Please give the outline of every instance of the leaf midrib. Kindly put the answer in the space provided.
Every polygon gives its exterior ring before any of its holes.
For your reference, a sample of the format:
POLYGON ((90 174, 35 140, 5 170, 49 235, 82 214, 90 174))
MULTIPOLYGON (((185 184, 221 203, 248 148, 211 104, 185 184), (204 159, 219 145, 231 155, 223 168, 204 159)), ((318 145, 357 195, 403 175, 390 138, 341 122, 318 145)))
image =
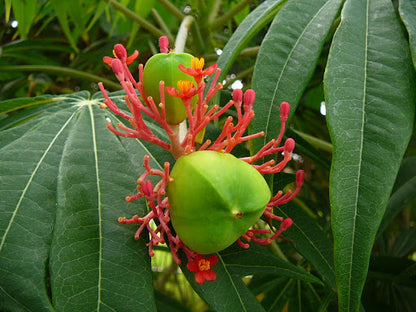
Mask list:
POLYGON ((102 252, 103 248, 102 219, 101 191, 100 183, 99 168, 98 156, 96 136, 95 127, 94 115, 92 105, 88 103, 88 107, 91 120, 91 129, 93 148, 96 179, 97 189, 97 196, 98 218, 99 242, 99 258, 98 265, 97 298, 97 311, 101 310, 100 309, 101 301, 101 294, 102 272, 102 265, 103 257, 102 259, 103 254, 102 252))
POLYGON ((362 107, 360 137, 359 161, 358 164, 357 179, 355 196, 354 209, 354 215, 353 222, 351 243, 350 248, 351 252, 350 256, 348 276, 348 309, 346 310, 350 310, 351 300, 350 301, 352 288, 351 286, 352 282, 352 267, 354 255, 354 251, 356 228, 357 217, 358 211, 358 205, 360 186, 361 175, 362 165, 362 161, 364 137, 365 111, 367 81, 368 59, 368 47, 369 9, 369 3, 370 2, 366 1, 366 12, 365 35, 364 58, 364 67, 363 88, 362 107))

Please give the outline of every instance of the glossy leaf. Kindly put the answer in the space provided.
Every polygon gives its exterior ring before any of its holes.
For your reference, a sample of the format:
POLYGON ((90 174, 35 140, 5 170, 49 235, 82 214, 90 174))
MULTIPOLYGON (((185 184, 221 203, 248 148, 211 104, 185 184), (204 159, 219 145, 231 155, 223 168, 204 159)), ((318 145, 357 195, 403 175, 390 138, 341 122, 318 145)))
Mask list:
POLYGON ((255 35, 274 17, 277 12, 286 1, 287 0, 273 0, 271 1, 265 1, 254 10, 246 17, 233 34, 225 46, 222 53, 218 59, 217 63, 219 68, 221 68, 221 74, 220 79, 224 78, 235 60, 241 51, 248 43, 252 38, 255 35))
POLYGON ((341 21, 332 43, 324 79, 327 109, 327 120, 334 148, 330 182, 330 194, 335 252, 335 267, 338 286, 340 311, 358 311, 360 307, 360 298, 366 276, 371 250, 377 230, 384 212, 402 157, 407 145, 412 131, 414 114, 414 72, 407 43, 390 0, 380 0, 356 1, 352 0, 346 2, 341 15, 341 21))
POLYGON ((295 111, 299 101, 314 71, 327 35, 342 2, 338 0, 321 0, 317 1, 301 0, 293 0, 287 2, 275 17, 262 43, 256 62, 253 78, 252 85, 257 95, 255 109, 256 116, 253 120, 251 129, 253 133, 261 131, 265 132, 263 139, 257 140, 254 149, 256 151, 267 142, 277 136, 280 128, 279 111, 281 102, 285 101, 291 103, 291 115, 295 111))
POLYGON ((86 91, 68 96, 61 96, 60 102, 42 105, 43 113, 39 113, 31 121, 2 132, 2 138, 7 138, 2 142, 0 152, 0 284, 1 294, 0 309, 15 311, 21 310, 36 311, 75 311, 106 310, 129 311, 137 309, 144 311, 155 311, 150 261, 144 241, 134 241, 133 235, 136 228, 118 224, 117 217, 144 212, 144 203, 125 203, 124 197, 134 192, 135 179, 142 169, 141 160, 145 153, 151 152, 138 141, 118 139, 105 127, 106 117, 115 118, 108 111, 99 109, 100 97, 90 98, 86 91))

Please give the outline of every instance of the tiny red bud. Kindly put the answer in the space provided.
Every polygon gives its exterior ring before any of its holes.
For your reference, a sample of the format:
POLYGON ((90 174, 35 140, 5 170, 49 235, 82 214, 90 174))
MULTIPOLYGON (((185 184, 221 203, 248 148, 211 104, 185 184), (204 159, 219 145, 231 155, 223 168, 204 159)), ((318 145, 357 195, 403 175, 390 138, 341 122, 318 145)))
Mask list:
POLYGON ((288 218, 284 220, 281 224, 279 228, 279 230, 284 231, 291 227, 293 223, 292 219, 290 218, 288 218))
POLYGON ((159 38, 159 42, 160 52, 163 53, 168 53, 169 51, 168 47, 169 45, 169 41, 167 37, 166 36, 162 36, 159 38))
POLYGON ((255 99, 256 95, 254 90, 250 89, 249 89, 245 92, 244 97, 244 110, 247 111, 251 110, 251 109, 253 106, 255 99))
POLYGON ((293 152, 295 146, 295 142, 292 138, 288 138, 285 142, 284 147, 284 152, 287 153, 292 153, 292 150, 293 152))
POLYGON ((280 106, 280 118, 282 122, 286 122, 290 111, 290 104, 286 102, 282 102, 280 106))
POLYGON ((305 172, 302 170, 298 170, 296 174, 296 185, 299 187, 303 184, 305 176, 305 172))
POLYGON ((123 81, 124 79, 124 71, 122 63, 119 59, 113 59, 112 63, 111 61, 111 66, 113 70, 114 73, 119 81, 123 81))
POLYGON ((116 44, 114 47, 114 54, 117 58, 123 62, 125 62, 127 58, 127 52, 123 45, 121 44, 116 44))
POLYGON ((243 93, 241 89, 234 89, 232 94, 233 100, 234 102, 239 103, 241 104, 243 99, 243 93))

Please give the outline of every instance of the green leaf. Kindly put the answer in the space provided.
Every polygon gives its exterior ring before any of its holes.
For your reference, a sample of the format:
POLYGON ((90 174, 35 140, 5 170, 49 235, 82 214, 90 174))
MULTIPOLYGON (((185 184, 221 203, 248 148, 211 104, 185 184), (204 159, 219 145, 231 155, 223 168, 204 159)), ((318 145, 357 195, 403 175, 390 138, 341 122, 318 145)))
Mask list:
POLYGON ((286 1, 287 0, 275 0, 264 2, 260 5, 247 16, 239 26, 228 41, 224 48, 222 53, 218 59, 218 67, 221 68, 221 74, 219 80, 220 81, 225 77, 233 63, 241 51, 258 32, 265 27, 266 24, 271 20, 286 1))
POLYGON ((314 71, 327 35, 337 14, 342 1, 338 0, 318 0, 314 1, 306 0, 291 0, 278 12, 263 41, 256 62, 252 84, 253 88, 256 92, 256 103, 254 107, 256 115, 251 124, 251 129, 253 133, 264 131, 266 135, 261 139, 255 141, 254 152, 266 143, 277 136, 280 128, 279 111, 281 102, 285 101, 291 103, 291 115, 295 111, 299 101, 314 71))
POLYGON ((43 97, 41 96, 42 97, 30 98, 25 98, 13 99, 1 102, 0 110, 0 114, 6 113, 18 110, 25 108, 42 105, 61 100, 60 98, 43 97))
POLYGON ((379 227, 378 232, 376 237, 379 237, 399 213, 405 208, 407 203, 416 197, 416 157, 409 157, 404 160, 400 168, 393 191, 389 200, 381 223, 379 227))
POLYGON ((411 0, 399 0, 399 10, 400 16, 407 30, 409 37, 409 42, 413 59, 413 63, 416 69, 416 21, 416 2, 411 0))
MULTIPOLYGON (((11 3, 15 19, 17 20, 18 24, 18 31, 21 38, 24 39, 27 37, 30 30, 33 24, 41 6, 39 1, 12 0, 11 3)), ((6 9, 11 4, 6 2, 6 9)))
POLYGON ((217 253, 218 259, 218 263, 213 268, 217 275, 216 281, 206 281, 202 284, 197 284, 194 277, 195 273, 188 271, 184 265, 182 265, 184 274, 193 288, 203 300, 205 300, 212 310, 219 312, 239 311, 246 312, 264 312, 264 310, 254 295, 250 291, 239 276, 233 275, 228 268, 221 255, 217 253))
POLYGON ((277 257, 265 248, 253 243, 252 243, 249 249, 242 249, 238 244, 234 244, 234 245, 221 252, 221 254, 226 265, 229 270, 233 275, 244 276, 255 274, 274 274, 315 283, 322 284, 320 280, 303 269, 277 257))
POLYGON ((10 136, 2 142, 0 152, 0 295, 0 309, 15 311, 89 311, 93 309, 125 311, 156 311, 153 295, 152 277, 149 258, 145 240, 135 241, 133 236, 138 226, 119 225, 117 217, 144 213, 145 204, 141 202, 128 203, 123 199, 134 191, 137 177, 143 170, 140 159, 150 151, 137 140, 124 140, 113 135, 105 126, 107 117, 116 119, 111 112, 99 109, 100 95, 91 99, 86 91, 68 96, 60 96, 61 100, 38 108, 39 114, 29 121, 4 131, 1 137, 10 136))
MULTIPOLYGON (((291 218, 293 222, 292 226, 284 232, 284 235, 294 241, 296 250, 313 265, 317 272, 322 276, 322 280, 335 291, 336 289, 335 276, 333 260, 333 250, 332 243, 330 240, 319 226, 316 221, 298 206, 291 203, 290 203, 278 208, 278 214, 285 218, 291 218)), ((280 224, 276 223, 275 226, 278 228, 280 224)))
POLYGON ((345 3, 340 24, 332 43, 324 79, 327 109, 327 120, 334 148, 330 182, 330 194, 332 217, 332 225, 335 243, 335 267, 339 293, 339 311, 358 311, 360 307, 360 298, 366 276, 371 250, 377 230, 384 212, 404 152, 408 143, 413 127, 415 92, 414 72, 407 43, 390 0, 378 0, 358 1, 350 0, 345 3))

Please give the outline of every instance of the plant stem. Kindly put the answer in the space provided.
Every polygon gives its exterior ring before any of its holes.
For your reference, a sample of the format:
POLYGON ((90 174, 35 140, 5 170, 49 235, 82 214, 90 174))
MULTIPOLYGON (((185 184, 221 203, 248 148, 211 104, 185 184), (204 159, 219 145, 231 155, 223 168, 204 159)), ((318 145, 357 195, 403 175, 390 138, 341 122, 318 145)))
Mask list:
POLYGON ((306 134, 297 130, 293 130, 293 131, 304 139, 313 146, 318 149, 320 149, 324 151, 332 153, 333 149, 333 148, 332 144, 325 141, 317 138, 313 136, 306 134))
POLYGON ((153 17, 159 25, 164 33, 168 37, 169 41, 173 42, 174 40, 172 33, 171 33, 169 28, 163 20, 161 16, 159 14, 156 9, 152 8, 152 15, 153 17))
POLYGON ((212 20, 211 26, 212 28, 216 28, 216 29, 222 26, 223 25, 235 15, 241 11, 246 6, 252 1, 250 0, 243 0, 236 5, 230 10, 220 17, 213 21, 212 20))
POLYGON ((15 65, 11 66, 1 66, 0 71, 5 72, 17 72, 21 71, 26 72, 44 72, 64 74, 74 77, 80 78, 95 82, 102 82, 107 87, 114 90, 120 90, 121 88, 119 84, 105 78, 95 75, 87 73, 83 71, 74 70, 74 69, 56 66, 42 65, 15 65))
POLYGON ((157 0, 160 4, 164 6, 172 15, 180 21, 184 19, 185 15, 185 14, 181 12, 178 8, 169 1, 167 0, 157 0))
POLYGON ((175 44, 175 52, 178 53, 183 53, 185 49, 185 46, 187 38, 188 32, 191 26, 195 19, 193 16, 187 15, 189 16, 185 16, 181 23, 176 39, 175 44))
POLYGON ((135 13, 115 0, 103 0, 107 2, 117 10, 121 12, 126 16, 134 21, 154 35, 158 37, 163 36, 164 34, 161 30, 157 28, 152 24, 147 21, 146 20, 135 13))

